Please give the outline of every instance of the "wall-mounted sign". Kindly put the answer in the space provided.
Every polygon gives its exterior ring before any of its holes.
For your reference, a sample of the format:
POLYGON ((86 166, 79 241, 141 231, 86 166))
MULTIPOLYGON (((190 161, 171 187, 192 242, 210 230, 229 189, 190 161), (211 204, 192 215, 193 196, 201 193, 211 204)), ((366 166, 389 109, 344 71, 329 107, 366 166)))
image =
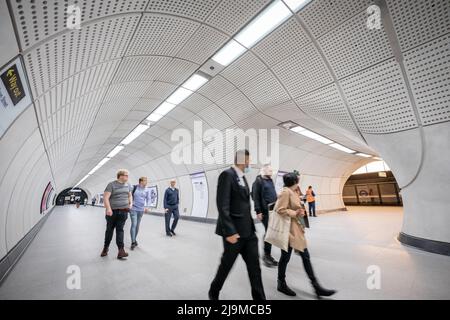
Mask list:
POLYGON ((157 207, 158 199, 158 191, 157 186, 151 186, 147 188, 150 195, 150 201, 148 201, 147 206, 152 207, 150 208, 155 208, 157 207))
POLYGON ((22 111, 31 105, 30 89, 28 88, 22 63, 20 58, 17 58, 0 71, 0 138, 10 125, 22 111))
POLYGON ((41 199, 40 213, 42 214, 46 211, 51 208, 50 202, 49 199, 51 198, 51 194, 55 191, 54 190, 52 185, 50 181, 47 185, 45 190, 41 199))
POLYGON ((192 184, 193 196, 192 216, 201 217, 206 217, 208 209, 208 188, 207 183, 206 176, 204 172, 199 172, 201 173, 190 174, 192 184))

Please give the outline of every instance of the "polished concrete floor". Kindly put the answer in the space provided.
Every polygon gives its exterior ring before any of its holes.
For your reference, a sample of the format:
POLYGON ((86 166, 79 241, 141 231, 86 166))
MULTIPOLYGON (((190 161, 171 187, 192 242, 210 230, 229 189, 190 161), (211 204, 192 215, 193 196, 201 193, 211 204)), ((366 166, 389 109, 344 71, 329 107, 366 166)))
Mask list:
MULTIPOLYGON (((65 206, 55 209, 39 233, 11 273, 0 286, 0 299, 206 299, 209 284, 215 273, 222 250, 221 239, 214 234, 214 225, 180 220, 177 237, 167 238, 164 233, 162 217, 146 215, 143 219, 138 239, 140 247, 131 252, 126 262, 115 259, 117 249, 113 245, 107 258, 100 258, 105 224, 103 208, 65 206), (70 265, 79 266, 81 273, 81 289, 68 289, 66 283, 69 276, 67 270, 70 265)), ((350 207, 348 212, 330 213, 311 219, 311 228, 307 233, 308 244, 316 274, 324 286, 339 290, 333 299, 450 299, 450 257, 425 252, 401 245, 395 238, 401 227, 402 208, 374 208, 350 207), (368 289, 367 284, 368 277, 367 268, 374 265, 379 266, 381 289, 368 289)), ((276 270, 261 266, 267 299, 315 299, 303 268, 300 258, 294 254, 288 267, 287 282, 297 293, 297 297, 289 298, 276 291, 276 270)), ((221 299, 250 299, 250 289, 244 262, 239 258, 224 286, 221 299)), ((129 229, 130 223, 128 218, 126 228, 126 244, 130 243, 129 229)), ((258 223, 257 228, 260 239, 263 233, 262 225, 258 223)), ((279 259, 279 249, 273 249, 273 255, 279 259)))

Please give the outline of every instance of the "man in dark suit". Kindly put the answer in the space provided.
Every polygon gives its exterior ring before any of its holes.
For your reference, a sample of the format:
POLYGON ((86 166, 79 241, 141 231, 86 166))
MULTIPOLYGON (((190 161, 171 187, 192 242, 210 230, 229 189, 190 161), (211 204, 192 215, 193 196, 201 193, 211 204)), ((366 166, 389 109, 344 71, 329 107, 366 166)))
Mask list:
POLYGON ((255 233, 255 226, 251 215, 250 192, 248 184, 244 174, 248 170, 249 164, 249 152, 246 150, 239 150, 235 156, 235 165, 221 173, 219 177, 217 191, 217 197, 216 201, 219 215, 217 221, 216 234, 223 237, 224 250, 219 268, 215 277, 211 284, 208 295, 211 300, 218 300, 220 291, 238 255, 241 254, 246 264, 252 290, 252 296, 254 300, 266 300, 263 287, 259 262, 258 243, 258 239, 255 233))
POLYGON ((164 196, 165 221, 166 236, 172 237, 172 235, 176 235, 175 233, 175 229, 177 225, 179 218, 179 212, 178 208, 179 202, 179 189, 175 188, 176 180, 172 179, 170 182, 170 187, 166 189, 164 196), (170 220, 173 214, 174 219, 170 227, 170 220))

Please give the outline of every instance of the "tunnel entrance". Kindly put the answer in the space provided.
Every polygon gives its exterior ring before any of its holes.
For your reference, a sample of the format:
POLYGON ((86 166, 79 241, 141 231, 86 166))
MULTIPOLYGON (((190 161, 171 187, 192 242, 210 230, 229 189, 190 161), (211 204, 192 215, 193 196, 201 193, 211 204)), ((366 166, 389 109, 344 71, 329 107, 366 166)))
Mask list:
POLYGON ((400 190, 396 180, 392 172, 385 162, 381 161, 376 161, 363 166, 352 174, 344 185, 343 194, 343 201, 346 206, 356 205, 359 206, 403 206, 402 198, 400 194, 400 190))
POLYGON ((68 188, 59 193, 59 194, 56 200, 56 205, 57 205, 61 206, 71 204, 75 204, 78 200, 80 204, 84 204, 86 198, 86 200, 88 200, 88 196, 86 192, 83 190, 79 188, 68 188))

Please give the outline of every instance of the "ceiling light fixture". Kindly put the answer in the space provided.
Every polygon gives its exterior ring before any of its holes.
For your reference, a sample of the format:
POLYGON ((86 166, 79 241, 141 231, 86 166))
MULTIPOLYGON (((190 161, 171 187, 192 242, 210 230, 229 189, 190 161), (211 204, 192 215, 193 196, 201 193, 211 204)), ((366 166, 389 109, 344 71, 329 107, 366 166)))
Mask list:
POLYGON ((194 93, 193 91, 186 89, 182 87, 180 87, 165 101, 172 104, 177 105, 183 101, 187 98, 192 94, 194 93))
POLYGON ((197 73, 193 75, 181 86, 189 90, 194 91, 195 91, 205 84, 209 79, 197 73))
POLYGON ((313 0, 283 0, 285 4, 286 5, 295 13, 303 8, 308 4, 313 0))
POLYGON ((144 124, 140 124, 123 140, 122 140, 121 144, 126 145, 130 144, 133 141, 149 128, 151 126, 144 124))
POLYGON ((281 0, 277 0, 270 5, 265 9, 254 19, 241 31, 233 38, 242 45, 249 49, 267 35, 275 29, 290 17, 292 13, 289 9, 281 0))
POLYGON ((356 151, 353 150, 341 145, 337 143, 333 143, 329 145, 329 146, 341 151, 351 154, 351 153, 355 153, 356 151))
POLYGON ((120 146, 116 146, 107 156, 107 158, 112 158, 116 155, 122 150, 124 149, 124 146, 122 145, 118 145, 120 146))
POLYGON ((367 154, 361 153, 357 152, 359 153, 356 153, 356 155, 362 157, 367 158, 371 158, 372 156, 367 154))
POLYGON ((228 66, 230 64, 243 54, 246 50, 246 48, 234 40, 232 38, 228 43, 217 52, 212 58, 214 61, 224 66, 228 66))

